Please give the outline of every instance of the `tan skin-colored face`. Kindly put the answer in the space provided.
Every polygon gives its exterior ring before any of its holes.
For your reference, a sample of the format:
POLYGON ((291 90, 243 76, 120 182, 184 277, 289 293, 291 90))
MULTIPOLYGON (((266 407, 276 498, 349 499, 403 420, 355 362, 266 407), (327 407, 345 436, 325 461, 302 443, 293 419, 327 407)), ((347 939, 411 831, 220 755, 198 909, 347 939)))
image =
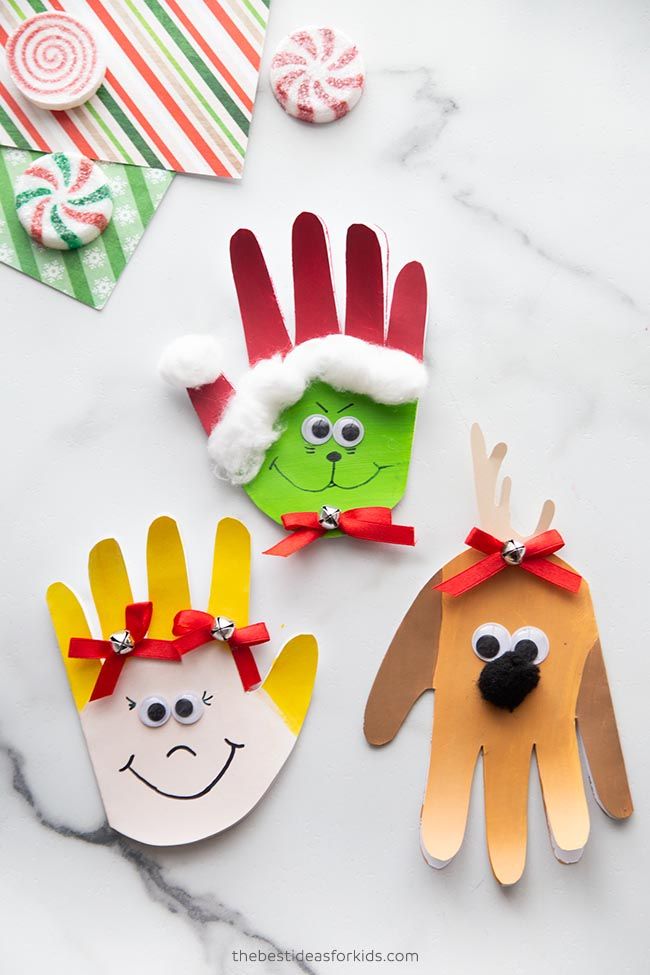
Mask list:
MULTIPOLYGON (((286 643, 258 689, 245 692, 229 646, 215 640, 185 654, 181 660, 148 659, 128 654, 115 687, 110 695, 90 701, 102 666, 99 659, 72 659, 68 653, 71 637, 89 639, 92 635, 79 602, 67 586, 57 582, 48 589, 48 603, 110 826, 127 836, 153 845, 173 845, 192 842, 230 827, 250 811, 270 786, 295 744, 311 698, 317 663, 317 642, 309 635, 298 635, 286 643)), ((148 592, 153 611, 147 637, 152 640, 172 640, 175 613, 192 606, 182 545, 176 522, 164 517, 152 522, 147 539, 148 592)), ((216 530, 212 578, 206 610, 213 616, 227 615, 238 628, 247 626, 250 579, 250 538, 244 525, 232 519, 223 519, 216 530)), ((101 658, 113 652, 107 639, 124 626, 125 608, 134 601, 122 554, 115 540, 106 539, 92 549, 89 560, 89 578, 102 631, 101 658)))
POLYGON ((87 704, 80 715, 109 821, 123 834, 157 844, 174 844, 190 841, 219 831, 235 823, 253 807, 269 787, 295 743, 295 738, 264 691, 245 692, 228 648, 213 642, 188 654, 180 662, 128 660, 112 696, 87 704), (194 723, 181 723, 173 708, 181 698, 181 712, 193 707, 194 723), (152 727, 149 712, 156 718, 163 709, 169 716, 152 727))

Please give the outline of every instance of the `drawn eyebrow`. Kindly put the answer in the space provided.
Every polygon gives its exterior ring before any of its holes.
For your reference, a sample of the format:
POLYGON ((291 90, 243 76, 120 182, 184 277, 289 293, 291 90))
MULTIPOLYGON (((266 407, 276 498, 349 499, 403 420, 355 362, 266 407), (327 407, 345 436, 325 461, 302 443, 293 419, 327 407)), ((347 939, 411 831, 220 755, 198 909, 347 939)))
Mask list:
POLYGON ((353 401, 337 411, 337 413, 341 413, 353 406, 355 406, 354 405, 353 401))
POLYGON ((128 703, 129 709, 129 710, 133 710, 136 706, 136 702, 127 696, 126 699, 128 703))
POLYGON ((316 405, 322 409, 325 413, 328 413, 329 412, 325 406, 319 402, 317 401, 315 401, 316 405))

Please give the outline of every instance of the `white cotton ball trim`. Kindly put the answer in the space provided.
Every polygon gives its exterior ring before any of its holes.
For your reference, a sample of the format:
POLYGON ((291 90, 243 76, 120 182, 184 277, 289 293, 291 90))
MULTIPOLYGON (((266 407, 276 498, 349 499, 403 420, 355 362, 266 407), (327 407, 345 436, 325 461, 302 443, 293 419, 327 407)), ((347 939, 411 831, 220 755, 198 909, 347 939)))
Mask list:
POLYGON ((190 334, 177 339, 165 348, 158 364, 160 374, 165 381, 174 386, 181 388, 193 388, 200 387, 212 382, 222 374, 223 357, 220 345, 211 335, 201 334, 190 334))
POLYGON ((413 356, 403 351, 371 344, 351 336, 336 334, 303 342, 283 357, 277 355, 258 363, 244 376, 209 438, 208 448, 217 476, 236 484, 248 484, 260 471, 267 449, 277 441, 283 432, 276 422, 283 410, 299 401, 312 381, 321 380, 336 389, 366 395, 381 404, 397 405, 417 401, 426 384, 427 374, 424 365, 413 356))

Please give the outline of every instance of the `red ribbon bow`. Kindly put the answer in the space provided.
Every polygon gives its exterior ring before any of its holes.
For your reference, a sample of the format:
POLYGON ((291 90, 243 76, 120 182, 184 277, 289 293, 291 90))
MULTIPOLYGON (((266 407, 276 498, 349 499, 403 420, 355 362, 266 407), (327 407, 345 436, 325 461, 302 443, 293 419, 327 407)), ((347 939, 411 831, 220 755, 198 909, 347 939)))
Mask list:
POLYGON ((466 539, 466 544, 479 551, 485 553, 487 557, 472 565, 458 574, 434 587, 438 590, 453 596, 459 596, 472 589, 507 568, 510 564, 568 591, 576 593, 580 587, 582 579, 580 575, 549 560, 548 556, 554 553, 564 546, 564 541, 560 533, 554 530, 549 530, 526 541, 518 561, 510 562, 505 558, 506 548, 508 544, 477 528, 473 528, 466 539))
MULTIPOLYGON (((337 528, 343 533, 361 540, 414 546, 415 542, 413 527, 393 524, 391 508, 383 507, 363 507, 339 512, 337 528)), ((303 548, 325 535, 329 529, 321 525, 318 512, 293 512, 282 515, 283 526, 294 534, 282 540, 264 553, 286 557, 303 548)))
POLYGON ((134 644, 133 648, 123 653, 117 652, 114 643, 109 640, 99 640, 87 638, 71 638, 69 646, 68 657, 80 659, 103 659, 104 661, 90 698, 91 701, 109 696, 113 693, 123 667, 128 657, 178 661, 182 658, 175 645, 175 641, 145 638, 152 618, 153 606, 151 602, 128 604, 125 610, 125 628, 132 639, 134 644))
MULTIPOLYGON (((245 691, 255 688, 261 683, 261 677, 250 647, 268 642, 270 638, 266 625, 260 622, 252 625, 235 629, 231 636, 224 641, 230 648, 245 691)), ((215 625, 215 619, 210 613, 194 610, 183 610, 176 614, 173 626, 173 632, 178 637, 174 644, 182 654, 201 646, 213 639, 213 629, 215 625)))

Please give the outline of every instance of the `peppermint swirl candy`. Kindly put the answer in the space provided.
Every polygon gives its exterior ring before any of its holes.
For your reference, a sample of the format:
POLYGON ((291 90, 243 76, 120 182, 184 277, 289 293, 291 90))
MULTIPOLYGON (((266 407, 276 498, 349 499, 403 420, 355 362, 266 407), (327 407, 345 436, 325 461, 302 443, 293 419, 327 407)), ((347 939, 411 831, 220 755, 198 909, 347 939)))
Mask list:
POLYGON ((6 46, 7 66, 14 85, 26 98, 39 107, 51 110, 65 110, 81 105, 95 94, 102 83, 105 72, 105 64, 98 51, 94 37, 85 25, 64 12, 52 11, 38 14, 22 22, 9 37, 6 46))
POLYGON ((105 174, 95 162, 79 154, 57 152, 34 160, 17 179, 15 185, 15 204, 18 217, 26 232, 36 241, 46 247, 59 250, 72 250, 91 242, 104 231, 112 216, 113 201, 105 174))
POLYGON ((270 77, 273 92, 285 111, 292 116, 311 123, 326 123, 343 117, 355 106, 361 97, 365 82, 365 72, 363 60, 356 45, 343 32, 324 27, 311 27, 294 32, 280 44, 271 62, 270 77))

